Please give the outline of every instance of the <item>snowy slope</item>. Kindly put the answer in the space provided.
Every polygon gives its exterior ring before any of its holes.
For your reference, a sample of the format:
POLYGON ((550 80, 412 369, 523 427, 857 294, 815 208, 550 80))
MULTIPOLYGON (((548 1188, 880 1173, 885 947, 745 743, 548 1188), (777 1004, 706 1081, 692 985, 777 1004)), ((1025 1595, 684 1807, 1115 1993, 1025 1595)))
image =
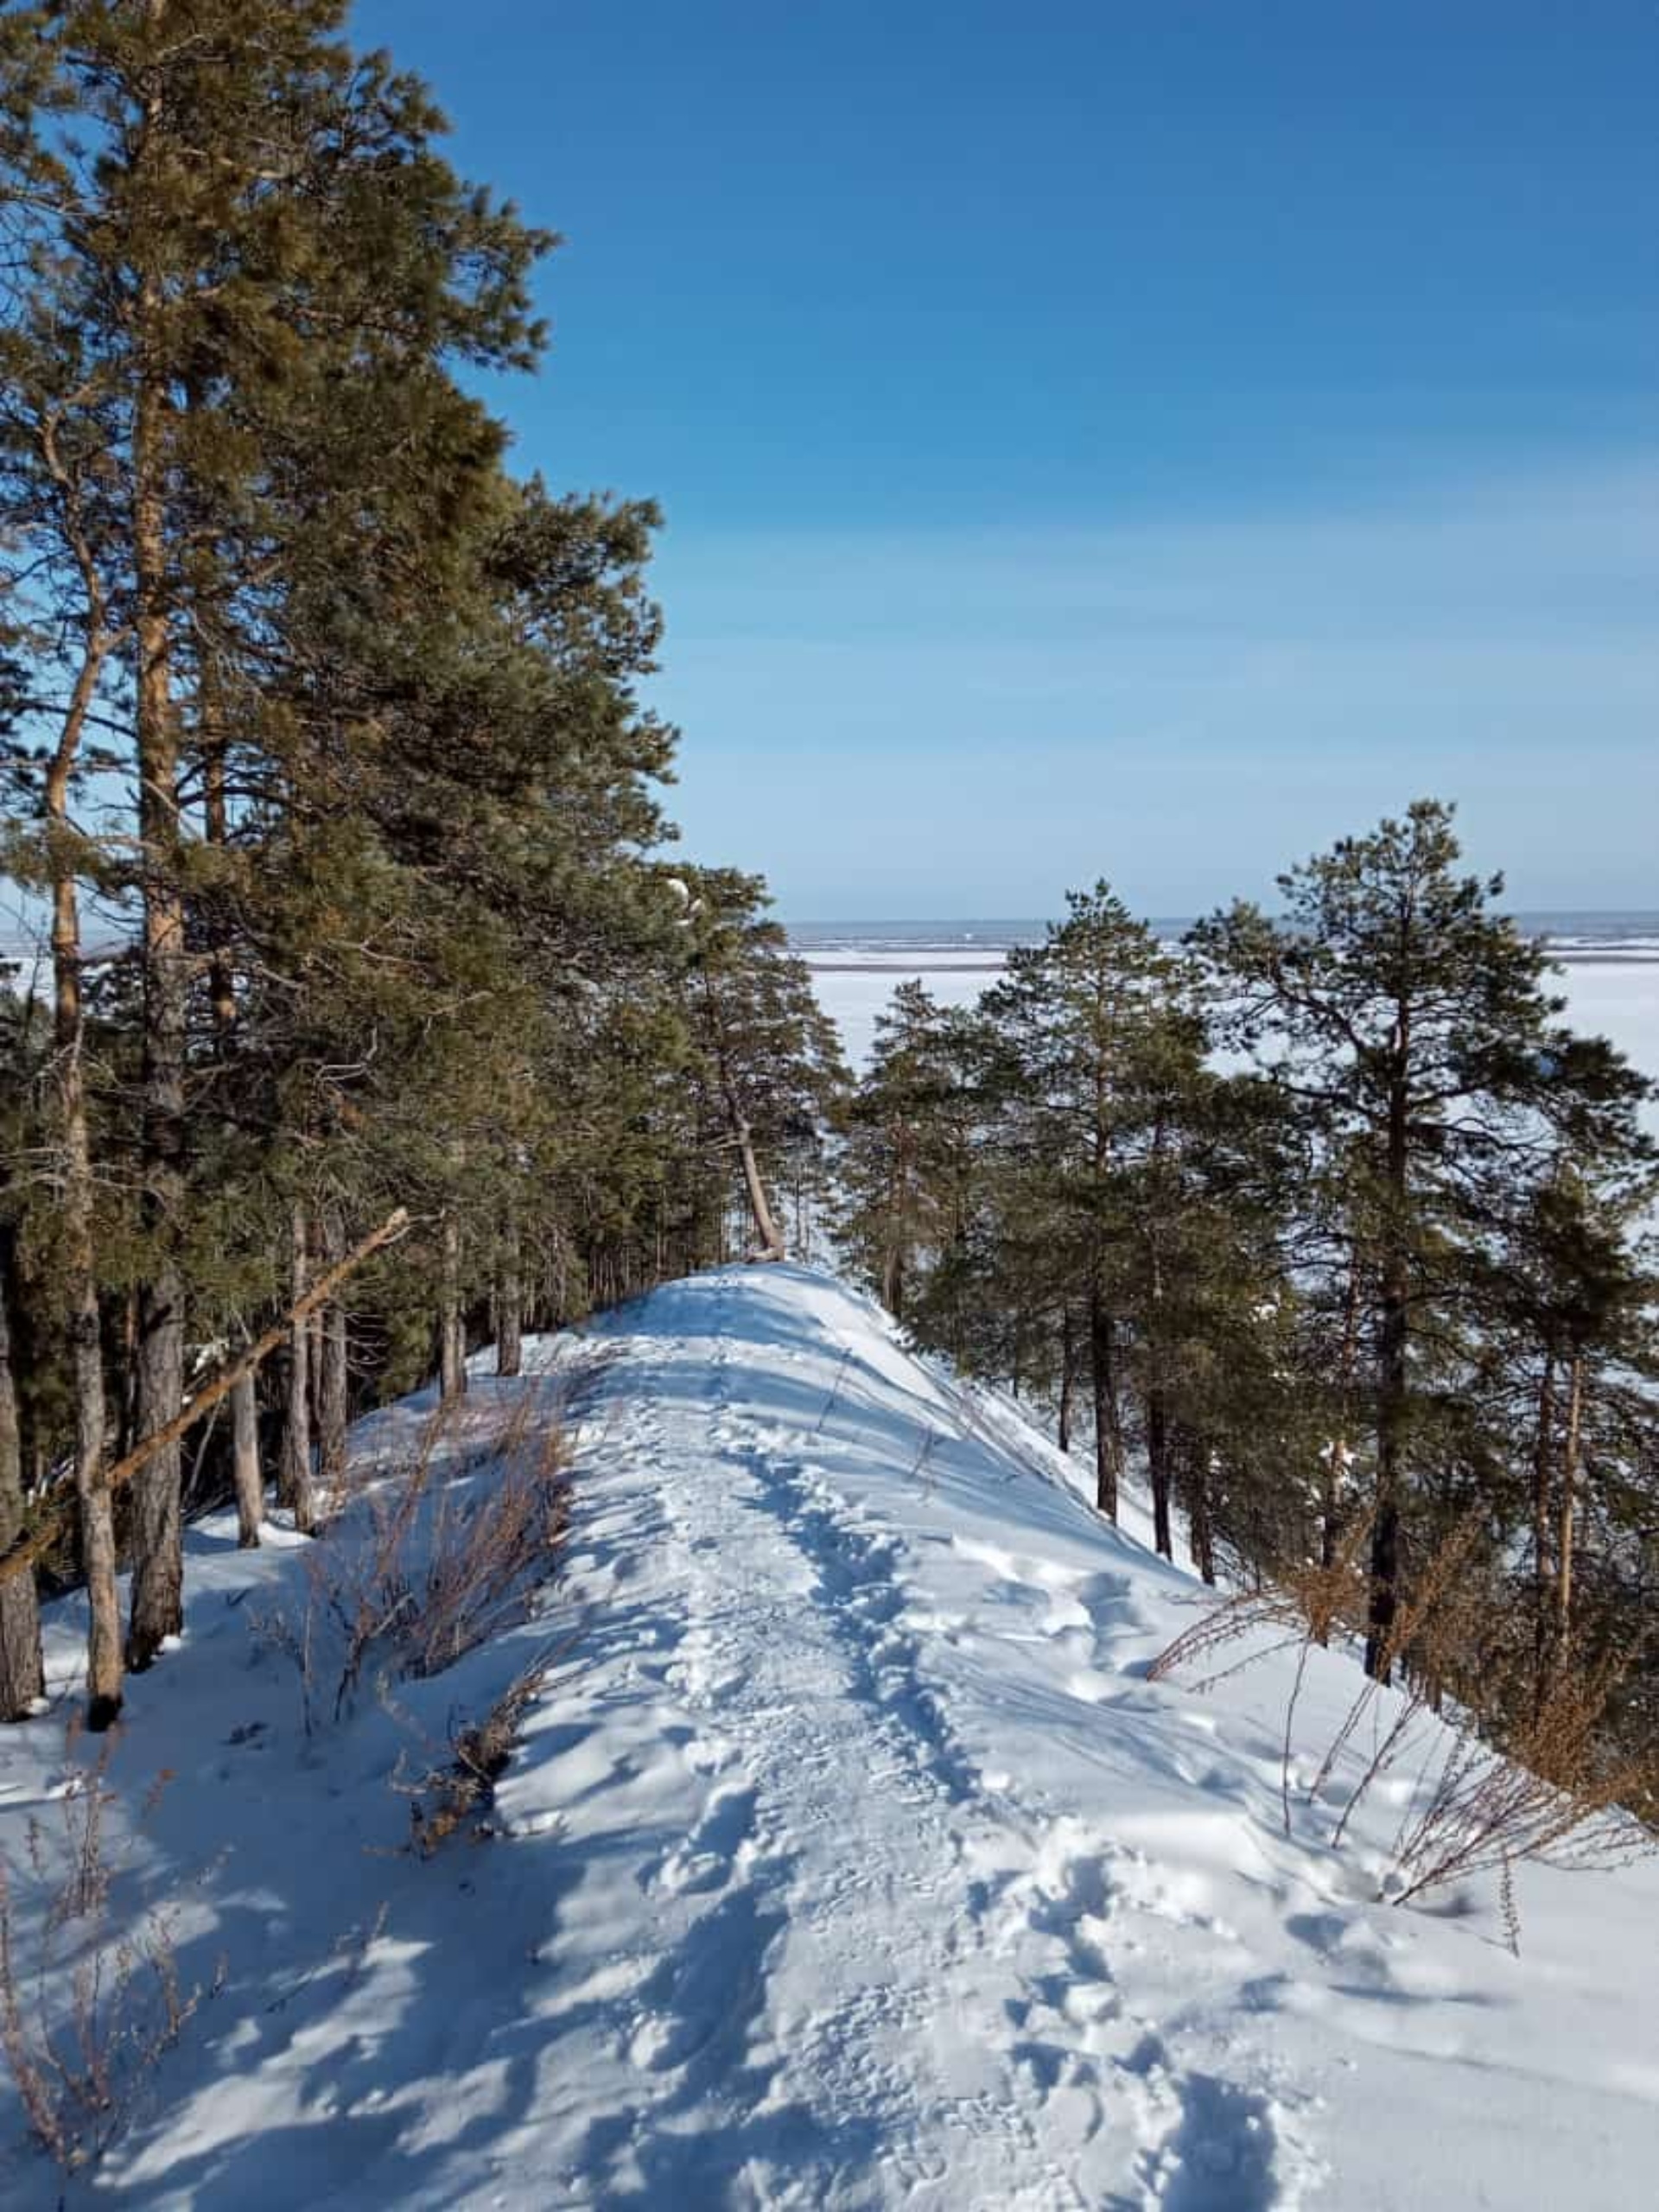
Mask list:
MULTIPOLYGON (((188 1979, 224 1979, 149 2084, 149 2101, 84 2192, 137 2205, 279 2206, 1129 2208, 1629 2207, 1650 2202, 1659 2139, 1659 1875, 1651 1864, 1601 1878, 1523 1869, 1519 1959, 1482 1885, 1409 1910, 1373 1903, 1402 1783, 1338 1853, 1312 1817, 1287 1840, 1279 1807, 1287 1657, 1204 1691, 1147 1684, 1145 1662, 1194 1617, 1195 1586, 1096 1519, 1040 1439, 909 1357, 873 1307, 825 1276, 758 1268, 712 1274, 664 1290, 586 1338, 542 1343, 526 1389, 568 1398, 581 1415, 577 1501, 566 1578, 545 1612, 448 1675, 303 1736, 292 1677, 247 1630, 296 1580, 294 1548, 239 1556, 222 1525, 198 1534, 186 1642, 137 1688, 112 1775, 134 1841, 121 1906, 184 1883, 179 1955, 188 1979), (500 1789, 489 1842, 453 1841, 429 1863, 401 1853, 409 1809, 385 1779, 397 1756, 572 1637, 500 1789), (147 1815, 139 1804, 162 1767, 175 1775, 147 1815)), ((61 1715, 0 1736, 0 1841, 21 1873, 23 1826, 66 1779, 61 1715)), ((1349 1661, 1319 1654, 1303 1705, 1311 1738, 1327 1737, 1355 1687, 1349 1661)), ((55 2202, 56 2177, 18 2158, 0 2169, 7 2206, 55 2202)), ((53 1629, 67 1688, 73 1608, 53 1629)), ((0 2136, 16 2138, 18 2115, 0 2089, 0 2136)))

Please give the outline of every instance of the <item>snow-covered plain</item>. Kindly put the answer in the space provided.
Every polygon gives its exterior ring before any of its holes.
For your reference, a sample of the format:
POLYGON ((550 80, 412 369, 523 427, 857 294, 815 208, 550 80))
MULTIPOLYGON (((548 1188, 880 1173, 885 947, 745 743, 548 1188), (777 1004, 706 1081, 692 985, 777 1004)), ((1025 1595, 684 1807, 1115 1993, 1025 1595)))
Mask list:
MULTIPOLYGON (((224 1521, 194 1532, 188 1635, 134 1690, 109 1776, 116 1924, 170 1892, 184 1982, 219 1985, 150 2077, 124 2136, 70 2198, 166 2207, 773 2207, 1017 2212, 1161 2205, 1174 2212, 1558 2206, 1600 2212, 1650 2202, 1659 2134, 1659 1866, 1600 1876, 1521 1869, 1522 1955, 1510 1954, 1494 1886, 1477 1880, 1406 1909, 1376 1902, 1427 1737, 1384 1778, 1340 1850, 1330 1840, 1352 1761, 1283 1829, 1281 1751, 1294 1655, 1281 1652, 1211 1688, 1148 1682, 1147 1661, 1197 1616, 1198 1586, 1147 1552, 1139 1516, 1108 1529, 1017 1411, 915 1361, 870 1304, 823 1274, 784 1268, 719 1271, 666 1288, 583 1337, 540 1342, 524 1383, 477 1383, 476 1399, 530 1391, 569 1408, 577 1476, 565 1574, 541 1611, 449 1673, 302 1726, 295 1675, 250 1622, 298 1603, 304 1547, 238 1554, 224 1521), (456 1836, 428 1861, 407 1853, 408 1803, 388 1783, 401 1751, 420 1763, 550 1644, 560 1652, 479 1841, 456 1836)), ((50 1622, 54 1711, 0 1737, 0 1840, 11 1875, 19 1966, 41 1935, 26 1826, 54 1820, 88 1748, 64 1739, 79 1622, 70 1602, 50 1622)), ((1349 1657, 1313 1653, 1292 1770, 1303 1778, 1358 1684, 1349 1657)), ((0 2090, 0 2202, 25 2212, 58 2202, 58 2179, 19 2146, 20 2113, 0 2090)), ((366 1432, 366 1451, 422 1417, 418 1401, 366 1432)))

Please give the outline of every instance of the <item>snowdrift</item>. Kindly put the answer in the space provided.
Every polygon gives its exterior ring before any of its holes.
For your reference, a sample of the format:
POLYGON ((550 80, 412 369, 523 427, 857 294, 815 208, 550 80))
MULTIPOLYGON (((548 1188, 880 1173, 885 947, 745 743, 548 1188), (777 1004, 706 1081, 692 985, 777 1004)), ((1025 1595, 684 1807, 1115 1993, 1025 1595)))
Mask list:
MULTIPOLYGON (((1495 1888, 1478 1882, 1406 1910, 1375 1902, 1412 1773, 1386 1775, 1337 1851, 1317 1807, 1285 1834, 1280 1796, 1291 1652, 1206 1689, 1148 1682, 1147 1662, 1195 1618, 1198 1586, 1096 1518, 1058 1457, 1013 1412, 913 1359, 869 1304, 821 1274, 780 1268, 723 1271, 669 1287, 584 1336, 537 1344, 525 1382, 475 1388, 563 1408, 576 1433, 575 1500, 560 1584, 448 1671, 302 1711, 297 1669, 271 1625, 303 1610, 304 1546, 238 1554, 229 1522, 193 1534, 188 1635, 133 1693, 104 1777, 107 1905, 54 1928, 29 1837, 56 1853, 85 1811, 92 1745, 65 1738, 80 1620, 70 1602, 51 1621, 54 1711, 0 1737, 0 1846, 10 1876, 13 1983, 23 2030, 97 1948, 125 1937, 138 1967, 166 1900, 168 1960, 191 2015, 137 2069, 103 2158, 71 2185, 71 2200, 189 2207, 702 2207, 1173 2208, 1627 2207, 1649 2201, 1659 2113, 1659 1871, 1518 1872, 1524 1949, 1510 1954, 1495 1888), (410 1800, 393 1783, 442 1761, 460 1726, 537 1669, 548 1670, 487 1812, 428 1859, 410 1849, 410 1800)), ((59 2201, 10 2084, 0 2082, 0 2197, 20 2209, 59 2201)), ((1355 1693, 1351 1662, 1319 1653, 1302 1693, 1298 1732, 1322 1749, 1355 1693)), ((371 1458, 421 1420, 418 1400, 360 1433, 371 1458)))

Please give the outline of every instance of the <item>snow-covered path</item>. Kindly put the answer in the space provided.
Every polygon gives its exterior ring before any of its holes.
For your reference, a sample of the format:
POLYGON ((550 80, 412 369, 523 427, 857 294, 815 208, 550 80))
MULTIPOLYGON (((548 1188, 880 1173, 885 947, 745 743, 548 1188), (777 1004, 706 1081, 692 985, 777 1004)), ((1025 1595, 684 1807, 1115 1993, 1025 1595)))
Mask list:
MULTIPOLYGON (((914 1369, 885 1378, 868 1328, 836 1331, 833 1309, 810 1338, 791 1344, 805 1284, 779 1305, 766 1294, 783 1278, 716 1275, 677 1287, 651 1301, 652 1337, 618 1345, 606 1459, 633 1459, 664 1474, 642 1559, 659 1642, 635 1664, 646 1710, 675 1713, 664 1766, 688 1769, 693 1797, 682 1840, 641 1871, 652 1911, 649 1959, 671 1929, 673 1942, 618 2005, 614 2048, 626 2055, 605 2171, 595 2171, 592 2123, 571 2162, 571 2202, 1046 2207, 1169 2201, 1196 2208, 1290 2202, 1305 2165, 1277 2141, 1286 2125, 1258 2062, 1238 2081, 1181 2069, 1165 2037, 1125 2013, 1114 1984, 1105 1860, 1024 1801, 1005 1773, 988 1777, 951 1729, 923 1646, 960 1641, 966 1622, 933 1618, 916 1602, 906 1548, 894 1531, 839 1494, 822 1462, 846 1462, 849 1427, 877 1474, 912 1470, 919 1492, 961 1446, 962 1410, 914 1369)), ((1014 1635, 1098 1639, 1076 1577, 1032 1560, 1038 1580, 1010 1583, 1007 1601, 1035 1595, 1042 1617, 1014 1635)), ((606 1925, 617 1910, 609 1894, 590 1900, 606 1925)), ((600 1861, 592 1885, 607 1893, 615 1871, 600 1861)), ((1093 1592, 1096 1605, 1122 1605, 1116 1584, 1093 1592)), ((594 1923, 581 1903, 566 1917, 580 1929, 594 1923)))
MULTIPOLYGON (((1471 1889, 1409 1914, 1372 1904, 1398 1797, 1336 1853, 1313 1816, 1285 1835, 1279 1798, 1287 1662, 1275 1660, 1207 1694, 1147 1683, 1146 1662, 1194 1617, 1192 1582, 1098 1519, 1018 1413, 914 1361, 873 1306, 826 1277, 787 1268, 724 1271, 671 1287, 580 1338, 543 1341, 524 1389, 563 1395, 578 1421, 578 1483, 568 1569, 544 1618, 477 1657, 475 1682, 439 1677, 311 1742, 295 1726, 292 1685, 243 1644, 242 1598, 268 1605, 297 1567, 293 1551, 236 1555, 205 1531, 185 1646, 140 1686, 115 1775, 134 1800, 163 1760, 212 1782, 205 1800, 174 1805, 149 1875, 160 1888, 204 1866, 195 1957, 224 1945, 226 1982, 93 2184, 132 2204, 200 2207, 803 2208, 1246 2212, 1325 2203, 1349 2212, 1568 2202, 1592 2212, 1641 2202, 1659 2132, 1659 2076, 1645 2048, 1659 1893, 1651 1867, 1593 1882, 1527 1870, 1523 1958, 1503 1951, 1495 1898, 1471 1889), (498 1792, 486 1845, 455 1840, 429 1863, 397 1854, 407 1809, 385 1783, 404 1726, 442 1732, 445 1700, 491 1695, 553 1637, 565 1649, 498 1792)), ((0 1807, 49 1802, 64 1757, 47 1723, 0 1739, 0 1807)), ((1313 1732, 1339 1719, 1353 1688, 1349 1662, 1320 1653, 1303 1692, 1313 1732)), ((23 2177, 19 2204, 54 2200, 23 2177)))
POLYGON ((677 1700, 690 1732, 678 1751, 704 1785, 687 1834, 645 1877, 653 1900, 695 1897, 681 1941, 632 1996, 627 2058, 643 2075, 671 2077, 660 2099, 645 2097, 610 2175, 586 2177, 600 2198, 720 2202, 730 2188, 763 2203, 975 2202, 1038 2207, 1099 2201, 1076 2181, 1077 2128, 1053 2125, 1052 2083, 1011 2049, 1007 2018, 1024 1993, 988 1925, 988 1885, 970 1868, 994 1862, 996 1816, 921 1679, 895 1544, 840 1507, 809 1456, 827 1399, 801 1396, 797 1421, 763 1425, 734 1393, 739 1301, 730 1280, 710 1279, 669 1294, 656 1309, 673 1350, 620 1370, 632 1396, 619 1436, 665 1471, 664 1535, 650 1561, 667 1605, 683 1606, 682 1632, 642 1670, 677 1700), (703 2088, 694 2130, 674 2126, 689 2079, 703 2088))

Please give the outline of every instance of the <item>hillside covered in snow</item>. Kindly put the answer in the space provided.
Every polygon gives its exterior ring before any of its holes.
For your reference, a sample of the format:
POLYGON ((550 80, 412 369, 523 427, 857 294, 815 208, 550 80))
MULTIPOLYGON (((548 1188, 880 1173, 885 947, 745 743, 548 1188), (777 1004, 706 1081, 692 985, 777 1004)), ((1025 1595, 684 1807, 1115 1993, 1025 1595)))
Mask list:
MULTIPOLYGON (((1385 1903, 1401 1822, 1446 1741, 1427 1719, 1370 1791, 1338 1847, 1332 1832, 1389 1708, 1382 1700, 1317 1792, 1307 1787, 1360 1686, 1350 1657, 1312 1653, 1286 1759, 1294 1648, 1217 1681, 1147 1679, 1149 1662, 1199 1617, 1211 1594, 1094 1514, 1050 1447, 1013 1412, 915 1361, 873 1306, 827 1276, 788 1268, 713 1272, 665 1288, 581 1336, 541 1341, 522 1383, 475 1379, 473 1402, 523 1395, 529 1421, 565 1421, 574 1456, 563 1573, 534 1609, 444 1672, 306 1692, 292 1647, 311 1552, 291 1537, 245 1554, 220 1520, 193 1534, 187 1636, 132 1692, 108 1767, 65 1731, 83 1625, 71 1599, 51 1619, 54 1709, 0 1738, 0 1837, 9 1877, 9 2036, 25 2048, 101 1942, 106 1991, 165 1924, 175 2022, 140 2050, 105 2155, 70 2183, 69 2202, 197 2207, 933 2207, 943 2212, 1163 2205, 1173 2212, 1568 2205, 1590 2212, 1649 2202, 1659 2135, 1659 1868, 1516 1870, 1519 1955, 1496 1878, 1444 1885, 1408 1906, 1385 1903), (411 1789, 461 1726, 525 1676, 537 1683, 493 1794, 429 1853, 411 1847, 411 1789), (31 1862, 30 1839, 83 1835, 93 1794, 109 1897, 78 1921, 31 1862)), ((22 2212, 57 2202, 62 2183, 0 2082, 0 2196, 22 2212)), ((366 1464, 426 1414, 416 1400, 359 1432, 366 1464)), ((492 1469, 463 1463, 454 1481, 486 1498, 492 1469)))

